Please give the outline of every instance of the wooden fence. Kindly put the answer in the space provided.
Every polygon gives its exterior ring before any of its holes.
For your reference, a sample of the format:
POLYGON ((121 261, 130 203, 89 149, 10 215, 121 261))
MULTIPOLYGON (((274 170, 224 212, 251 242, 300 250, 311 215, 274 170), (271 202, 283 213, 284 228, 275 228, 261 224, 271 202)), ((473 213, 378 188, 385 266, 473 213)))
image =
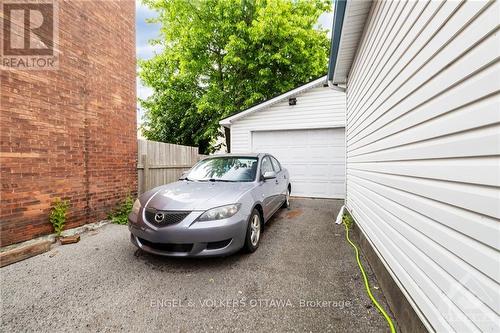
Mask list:
POLYGON ((139 193, 143 193, 157 186, 176 181, 181 176, 182 172, 189 169, 198 161, 206 155, 198 155, 198 148, 194 147, 144 140, 138 140, 138 189, 139 193))

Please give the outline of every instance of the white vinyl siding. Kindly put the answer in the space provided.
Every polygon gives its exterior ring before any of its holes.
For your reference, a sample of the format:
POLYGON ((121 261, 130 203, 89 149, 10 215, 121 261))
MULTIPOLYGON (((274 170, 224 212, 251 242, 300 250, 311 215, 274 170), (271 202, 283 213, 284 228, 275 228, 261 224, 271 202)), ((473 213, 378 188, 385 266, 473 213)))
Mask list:
POLYGON ((252 131, 327 128, 345 127, 345 94, 341 92, 335 91, 322 85, 309 89, 296 96, 297 104, 291 107, 286 99, 271 106, 257 111, 235 121, 231 126, 231 153, 247 153, 252 151, 252 131))
POLYGON ((473 1, 413 1, 378 1, 373 3, 362 40, 348 78, 346 142, 347 156, 347 182, 346 203, 356 221, 428 328, 441 332, 498 331, 500 319, 500 73, 499 2, 473 1))

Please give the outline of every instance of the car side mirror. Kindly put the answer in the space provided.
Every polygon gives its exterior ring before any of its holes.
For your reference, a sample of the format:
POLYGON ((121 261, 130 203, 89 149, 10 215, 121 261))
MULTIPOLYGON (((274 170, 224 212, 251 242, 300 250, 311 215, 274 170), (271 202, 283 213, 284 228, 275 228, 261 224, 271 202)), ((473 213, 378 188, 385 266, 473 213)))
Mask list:
POLYGON ((273 179, 277 178, 276 177, 276 172, 272 171, 268 171, 266 172, 265 172, 263 176, 264 180, 273 179))
POLYGON ((184 170, 179 178, 179 180, 183 180, 186 179, 187 176, 189 172, 189 170, 185 171, 184 170))

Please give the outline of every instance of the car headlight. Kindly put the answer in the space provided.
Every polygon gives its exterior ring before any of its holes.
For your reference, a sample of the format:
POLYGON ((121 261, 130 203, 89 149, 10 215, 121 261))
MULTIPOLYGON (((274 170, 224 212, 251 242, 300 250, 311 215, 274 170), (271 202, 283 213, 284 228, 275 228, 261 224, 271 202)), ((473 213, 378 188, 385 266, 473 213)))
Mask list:
POLYGON ((208 221, 224 219, 231 217, 237 213, 240 208, 241 204, 233 204, 229 205, 218 207, 205 211, 198 219, 198 221, 208 221))
POLYGON ((140 203, 139 199, 136 199, 136 201, 134 203, 131 211, 132 213, 137 215, 138 214, 141 207, 141 203, 140 203))

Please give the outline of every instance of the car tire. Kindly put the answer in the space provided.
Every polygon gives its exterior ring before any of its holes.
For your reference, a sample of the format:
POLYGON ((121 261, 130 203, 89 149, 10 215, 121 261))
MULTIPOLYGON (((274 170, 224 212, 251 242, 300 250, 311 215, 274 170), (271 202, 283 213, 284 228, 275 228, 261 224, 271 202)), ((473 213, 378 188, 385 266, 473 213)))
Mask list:
POLYGON ((287 191, 285 200, 282 206, 282 208, 290 208, 290 195, 291 191, 289 187, 287 190, 287 191))
POLYGON ((248 223, 244 247, 244 251, 248 253, 252 253, 256 251, 259 246, 261 236, 262 232, 262 218, 258 210, 254 209, 248 223))

